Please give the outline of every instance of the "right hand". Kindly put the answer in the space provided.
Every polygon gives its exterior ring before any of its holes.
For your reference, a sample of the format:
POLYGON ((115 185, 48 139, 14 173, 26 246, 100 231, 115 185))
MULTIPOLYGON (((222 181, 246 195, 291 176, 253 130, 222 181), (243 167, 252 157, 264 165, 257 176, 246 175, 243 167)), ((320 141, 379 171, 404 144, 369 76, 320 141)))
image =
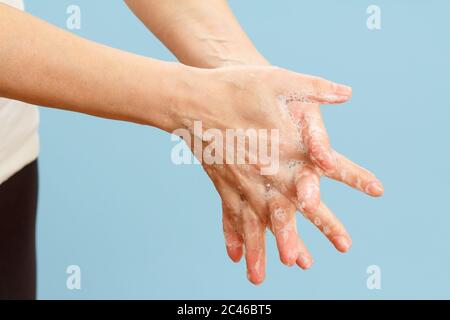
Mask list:
MULTIPOLYGON (((311 266, 312 258, 304 243, 297 234, 295 212, 299 211, 319 228, 340 252, 345 252, 351 247, 351 239, 343 225, 320 200, 319 182, 322 175, 344 183, 372 196, 381 196, 384 188, 373 174, 355 164, 332 149, 320 113, 319 104, 333 104, 346 102, 351 96, 351 88, 322 79, 292 72, 274 67, 240 66, 200 71, 200 83, 204 83, 200 90, 193 93, 188 104, 174 114, 180 126, 190 130, 192 140, 196 139, 205 147, 212 142, 193 132, 192 126, 195 121, 201 121, 203 130, 214 129, 225 138, 227 129, 276 129, 279 133, 279 145, 268 133, 262 142, 269 146, 276 145, 279 153, 279 168, 271 175, 260 175, 264 167, 254 150, 245 149, 246 164, 202 164, 221 196, 223 205, 223 225, 228 255, 234 261, 239 261, 245 250, 249 280, 255 284, 261 283, 265 276, 265 230, 267 226, 275 235, 281 261, 288 266, 296 264, 305 269, 311 266), (253 164, 249 164, 249 159, 259 159, 253 164)), ((220 151, 224 160, 230 152, 231 145, 225 143, 220 151)))

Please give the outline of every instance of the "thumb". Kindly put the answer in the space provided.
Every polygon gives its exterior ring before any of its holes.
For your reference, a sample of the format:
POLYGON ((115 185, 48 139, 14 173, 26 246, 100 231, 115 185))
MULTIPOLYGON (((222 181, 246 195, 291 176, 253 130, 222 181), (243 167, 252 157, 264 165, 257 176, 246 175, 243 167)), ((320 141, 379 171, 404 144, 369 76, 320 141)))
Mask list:
POLYGON ((352 88, 346 85, 340 84, 322 78, 296 73, 291 73, 293 80, 288 83, 291 83, 290 93, 287 99, 292 101, 308 103, 331 104, 343 103, 349 100, 352 95, 352 88))

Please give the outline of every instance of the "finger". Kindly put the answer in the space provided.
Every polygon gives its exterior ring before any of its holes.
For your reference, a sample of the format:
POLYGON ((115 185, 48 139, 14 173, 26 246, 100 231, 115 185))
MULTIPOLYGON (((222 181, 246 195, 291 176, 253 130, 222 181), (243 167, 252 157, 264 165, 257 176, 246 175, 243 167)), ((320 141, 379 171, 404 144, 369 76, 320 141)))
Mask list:
POLYGON ((280 195, 269 202, 270 220, 271 229, 275 236, 280 256, 280 260, 286 265, 290 266, 296 263, 300 267, 305 270, 311 267, 313 259, 309 251, 305 245, 302 239, 298 236, 297 229, 295 212, 296 210, 295 206, 285 197, 283 195, 279 194, 280 195))
POLYGON ((320 179, 318 175, 313 171, 313 169, 307 166, 299 167, 298 166, 295 181, 297 196, 297 209, 302 212, 310 213, 314 213, 318 209, 320 202, 320 179))
POLYGON ((243 244, 242 229, 239 228, 239 218, 241 214, 243 203, 238 193, 227 183, 222 179, 210 174, 210 170, 207 166, 205 169, 210 176, 222 200, 222 218, 223 230, 227 253, 230 258, 233 262, 239 262, 243 254, 243 244))
POLYGON ((347 231, 343 225, 339 220, 326 206, 323 202, 321 202, 317 211, 313 214, 305 214, 304 216, 314 224, 333 244, 339 252, 346 252, 350 249, 352 242, 350 237, 347 231))
POLYGON ((326 131, 320 111, 318 107, 310 108, 304 118, 305 128, 302 133, 306 145, 305 146, 309 157, 312 162, 326 173, 333 173, 336 169, 336 160, 331 148, 328 135, 326 131))
POLYGON ((276 239, 276 242, 281 262, 288 266, 294 265, 298 257, 298 239, 296 227, 295 207, 286 199, 280 195, 270 201, 269 200, 270 221, 271 229, 276 239))
POLYGON ((243 222, 244 232, 245 254, 247 269, 247 276, 250 282, 256 285, 260 284, 264 281, 265 275, 265 266, 266 262, 265 251, 265 226, 261 223, 251 207, 247 205, 244 210, 247 210, 242 217, 245 217, 243 222))
POLYGON ((228 255, 233 262, 239 262, 243 254, 243 239, 237 228, 235 221, 236 214, 232 210, 227 204, 223 202, 222 207, 223 213, 222 217, 223 225, 223 229, 226 246, 226 248, 228 255))
POLYGON ((292 83, 294 87, 292 89, 294 93, 292 98, 296 101, 301 102, 325 104, 333 104, 346 102, 352 97, 352 91, 351 87, 345 85, 339 84, 320 78, 291 72, 293 79, 292 83))
POLYGON ((313 259, 309 251, 303 241, 300 237, 297 237, 298 255, 296 262, 299 267, 305 270, 310 268, 311 267, 313 263, 313 259))
POLYGON ((376 178, 374 174, 358 165, 354 163, 345 157, 341 155, 334 151, 337 166, 337 170, 330 174, 325 174, 329 177, 333 179, 344 183, 348 185, 369 195, 376 197, 382 196, 384 192, 384 188, 381 182, 376 178))

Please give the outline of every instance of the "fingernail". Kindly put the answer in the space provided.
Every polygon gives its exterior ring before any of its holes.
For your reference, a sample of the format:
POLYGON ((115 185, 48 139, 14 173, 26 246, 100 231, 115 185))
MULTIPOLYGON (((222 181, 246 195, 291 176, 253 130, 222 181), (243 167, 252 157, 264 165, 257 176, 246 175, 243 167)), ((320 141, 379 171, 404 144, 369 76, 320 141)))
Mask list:
POLYGON ((306 269, 310 268, 312 264, 312 260, 306 255, 302 254, 300 254, 298 258, 298 263, 302 268, 306 269))
POLYGON ((298 258, 298 254, 297 250, 292 249, 288 251, 284 259, 286 261, 282 262, 287 266, 290 267, 294 265, 295 265, 296 261, 298 258))
POLYGON ((264 276, 258 274, 253 278, 249 271, 247 269, 247 279, 254 285, 258 286, 262 284, 264 280, 264 276))
POLYGON ((381 184, 377 181, 373 181, 367 186, 366 191, 368 193, 371 195, 378 196, 382 195, 384 193, 384 189, 381 184))
POLYGON ((338 250, 342 252, 346 252, 350 249, 351 245, 351 244, 348 238, 343 236, 339 236, 334 239, 334 242, 338 250))
POLYGON ((338 84, 336 89, 336 93, 337 95, 346 96, 351 96, 352 94, 352 88, 348 86, 344 85, 338 84))

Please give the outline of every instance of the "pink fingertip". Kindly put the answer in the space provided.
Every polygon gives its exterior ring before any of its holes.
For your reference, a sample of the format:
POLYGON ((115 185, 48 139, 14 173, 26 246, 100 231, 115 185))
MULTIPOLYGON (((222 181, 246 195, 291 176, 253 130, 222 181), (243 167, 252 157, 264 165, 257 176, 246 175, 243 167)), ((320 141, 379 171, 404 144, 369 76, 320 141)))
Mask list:
POLYGON ((254 285, 258 286, 262 284, 264 281, 265 277, 264 275, 260 275, 253 273, 247 272, 247 277, 250 282, 254 285))
POLYGON ((336 94, 339 95, 349 97, 353 96, 352 95, 352 88, 350 86, 339 84, 337 84, 336 89, 336 94))
POLYGON ((384 189, 380 182, 376 181, 372 181, 366 188, 366 192, 371 195, 374 196, 382 196, 384 193, 384 189))
POLYGON ((348 237, 342 236, 338 236, 332 239, 334 240, 332 241, 336 248, 338 250, 343 253, 344 253, 348 252, 351 247, 352 244, 350 239, 348 237))
POLYGON ((313 263, 313 259, 308 256, 304 254, 300 253, 300 254, 297 260, 297 265, 301 268, 305 270, 309 269, 312 265, 313 263))

